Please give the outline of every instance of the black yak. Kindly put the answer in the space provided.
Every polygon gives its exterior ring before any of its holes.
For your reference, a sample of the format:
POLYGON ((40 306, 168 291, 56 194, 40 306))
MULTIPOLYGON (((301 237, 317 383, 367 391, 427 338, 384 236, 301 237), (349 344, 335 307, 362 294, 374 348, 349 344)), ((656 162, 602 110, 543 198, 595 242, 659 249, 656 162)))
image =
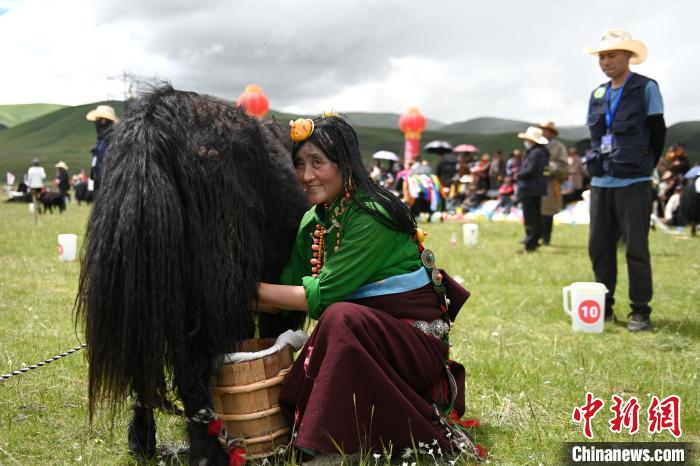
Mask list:
MULTIPOLYGON (((276 281, 288 257, 300 219, 309 205, 294 173, 288 148, 282 141, 282 131, 275 125, 261 123, 223 101, 163 85, 141 96, 129 105, 128 113, 115 128, 105 156, 105 175, 87 227, 76 307, 76 324, 84 324, 89 366, 89 405, 91 417, 100 402, 106 402, 113 410, 132 395, 135 399, 128 440, 130 450, 141 459, 154 456, 156 447, 153 409, 168 407, 176 396, 182 401, 188 422, 190 464, 228 465, 228 458, 215 436, 207 434, 207 423, 213 414, 208 385, 214 370, 212 361, 216 356, 233 350, 235 342, 254 336, 254 320, 251 310, 256 301, 258 281, 276 281)), ((300 325, 303 314, 294 312, 291 317, 261 316, 260 336, 269 336, 300 325)))

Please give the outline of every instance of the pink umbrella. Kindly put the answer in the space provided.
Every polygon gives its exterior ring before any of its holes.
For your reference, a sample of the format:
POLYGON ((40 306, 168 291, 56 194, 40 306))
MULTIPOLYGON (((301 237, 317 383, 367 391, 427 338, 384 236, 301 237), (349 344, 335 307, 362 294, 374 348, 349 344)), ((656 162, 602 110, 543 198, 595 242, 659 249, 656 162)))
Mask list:
POLYGON ((459 145, 453 149, 453 152, 458 153, 470 153, 475 152, 473 153, 479 152, 479 148, 471 144, 461 144, 459 145))

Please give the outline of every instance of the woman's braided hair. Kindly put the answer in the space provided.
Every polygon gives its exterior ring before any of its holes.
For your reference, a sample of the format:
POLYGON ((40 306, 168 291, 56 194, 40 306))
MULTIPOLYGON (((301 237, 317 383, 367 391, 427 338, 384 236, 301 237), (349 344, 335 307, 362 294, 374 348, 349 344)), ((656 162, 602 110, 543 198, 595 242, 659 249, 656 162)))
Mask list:
POLYGON ((404 232, 414 235, 416 230, 416 222, 408 207, 396 196, 389 191, 375 184, 371 179, 362 161, 357 134, 349 123, 342 116, 332 116, 324 116, 314 119, 314 130, 309 138, 300 142, 294 142, 292 149, 292 159, 295 167, 297 163, 297 155, 299 150, 305 143, 310 142, 320 149, 330 160, 338 165, 342 174, 344 185, 350 187, 363 196, 351 195, 351 203, 375 218, 384 225, 395 230, 404 232), (382 213, 377 207, 378 203, 387 213, 382 213))

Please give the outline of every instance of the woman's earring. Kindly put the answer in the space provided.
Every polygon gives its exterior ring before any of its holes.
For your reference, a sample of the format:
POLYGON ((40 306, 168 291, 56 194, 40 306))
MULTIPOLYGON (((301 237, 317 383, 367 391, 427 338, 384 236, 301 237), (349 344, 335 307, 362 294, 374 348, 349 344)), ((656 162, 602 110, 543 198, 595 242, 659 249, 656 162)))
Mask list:
POLYGON ((345 189, 345 196, 347 201, 350 202, 351 195, 351 191, 353 190, 352 182, 351 180, 347 180, 345 183, 344 187, 345 189))

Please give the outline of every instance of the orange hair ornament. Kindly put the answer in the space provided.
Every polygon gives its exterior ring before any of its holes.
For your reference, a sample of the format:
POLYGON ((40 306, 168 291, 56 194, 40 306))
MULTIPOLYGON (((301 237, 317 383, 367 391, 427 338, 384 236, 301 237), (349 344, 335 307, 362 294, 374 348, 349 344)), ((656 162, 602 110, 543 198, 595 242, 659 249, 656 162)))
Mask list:
POLYGON ((302 142, 308 139, 312 134, 314 130, 314 123, 312 119, 300 118, 296 120, 290 120, 289 124, 291 128, 290 132, 291 138, 294 142, 302 142))

